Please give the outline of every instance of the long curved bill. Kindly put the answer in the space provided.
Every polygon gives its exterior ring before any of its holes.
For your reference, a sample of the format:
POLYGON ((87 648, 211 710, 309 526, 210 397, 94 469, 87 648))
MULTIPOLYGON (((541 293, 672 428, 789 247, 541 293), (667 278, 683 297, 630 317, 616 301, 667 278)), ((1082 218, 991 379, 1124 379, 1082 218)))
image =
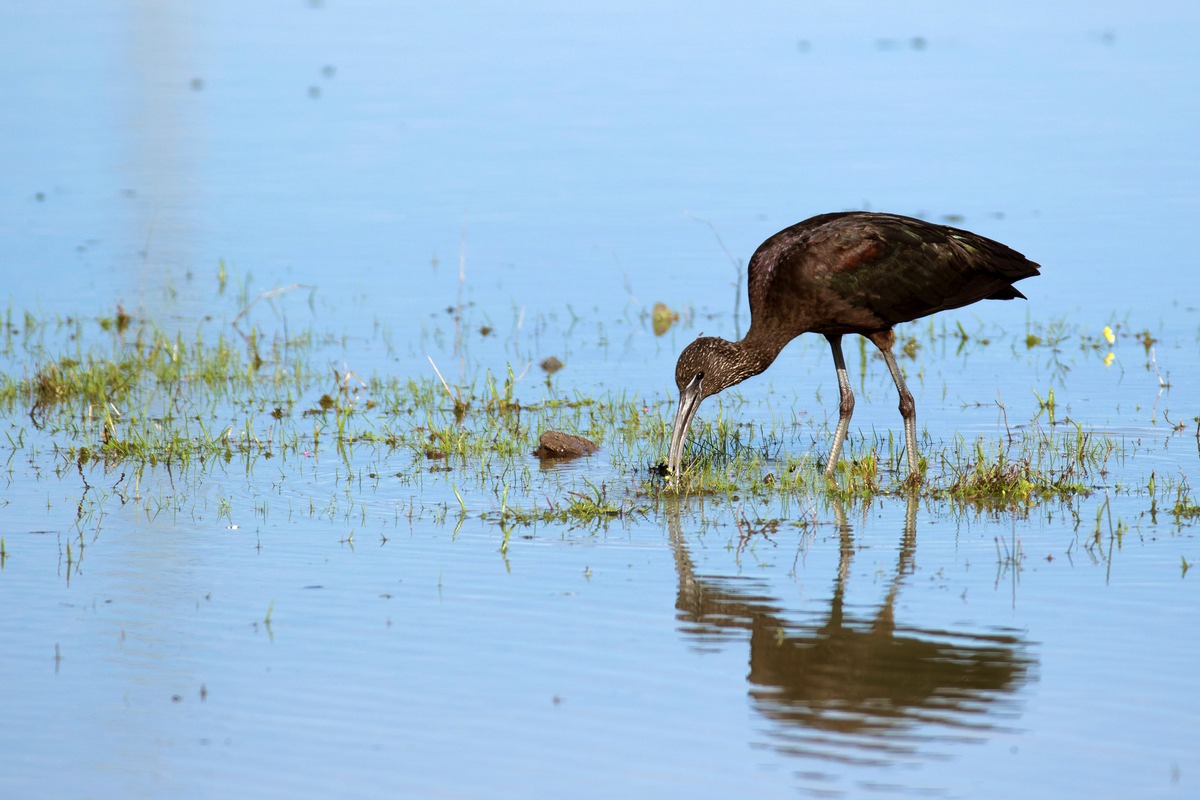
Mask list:
POLYGON ((684 446, 689 428, 703 398, 700 376, 695 376, 681 392, 671 437, 668 455, 668 469, 672 480, 676 480, 681 474, 681 463, 684 446))

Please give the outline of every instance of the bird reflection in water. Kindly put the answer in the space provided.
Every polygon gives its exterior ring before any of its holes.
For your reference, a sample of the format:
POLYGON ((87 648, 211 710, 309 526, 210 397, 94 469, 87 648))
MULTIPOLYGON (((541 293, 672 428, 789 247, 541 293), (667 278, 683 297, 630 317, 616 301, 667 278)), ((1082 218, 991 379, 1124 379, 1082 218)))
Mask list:
POLYGON ((908 498, 897 564, 886 597, 873 615, 856 615, 845 607, 845 599, 854 549, 853 534, 840 503, 834 507, 840 542, 840 558, 828 612, 820 621, 798 624, 788 621, 778 602, 726 579, 696 575, 676 516, 671 519, 671 534, 679 581, 677 613, 683 631, 700 643, 731 642, 730 633, 749 632, 749 692, 757 712, 780 724, 772 733, 782 751, 851 763, 887 764, 942 755, 931 751, 938 740, 983 740, 1015 713, 1013 695, 1029 678, 1028 644, 1017 635, 924 629, 895 624, 894 603, 912 567, 916 543, 917 497, 908 498))

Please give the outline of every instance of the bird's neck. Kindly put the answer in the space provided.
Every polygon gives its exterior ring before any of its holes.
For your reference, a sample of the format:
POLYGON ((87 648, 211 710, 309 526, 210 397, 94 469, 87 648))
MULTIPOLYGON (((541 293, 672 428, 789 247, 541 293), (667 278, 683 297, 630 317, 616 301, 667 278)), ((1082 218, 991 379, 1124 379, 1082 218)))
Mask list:
POLYGON ((783 332, 756 325, 752 323, 750 329, 742 340, 734 343, 740 352, 740 359, 746 366, 750 375, 756 375, 766 370, 773 362, 792 337, 788 336, 783 332))

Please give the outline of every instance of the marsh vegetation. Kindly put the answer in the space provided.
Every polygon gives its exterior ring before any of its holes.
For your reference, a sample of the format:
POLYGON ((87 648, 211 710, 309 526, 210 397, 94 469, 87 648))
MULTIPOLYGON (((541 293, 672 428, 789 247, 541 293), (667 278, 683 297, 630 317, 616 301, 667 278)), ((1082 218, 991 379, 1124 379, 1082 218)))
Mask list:
MULTIPOLYGON (((906 367, 924 381, 925 355, 961 362, 1017 357, 1046 371, 1049 388, 1029 387, 1022 414, 998 399, 992 404, 995 423, 968 434, 940 424, 922 429, 921 482, 904 481, 902 442, 891 428, 855 428, 832 481, 821 473, 830 422, 808 410, 826 401, 818 384, 811 399, 798 390, 791 405, 731 392, 700 416, 687 447, 684 473, 678 482, 667 481, 662 464, 674 402, 669 389, 639 395, 617 385, 576 384, 557 357, 553 368, 534 369, 535 352, 517 352, 518 362, 474 363, 469 340, 495 338, 491 309, 454 305, 421 335, 460 366, 448 379, 431 355, 424 373, 363 375, 335 363, 345 341, 280 313, 253 316, 255 303, 281 293, 223 295, 228 276, 224 263, 215 277, 213 303, 227 306, 186 333, 118 305, 111 315, 45 318, 9 310, 4 323, 0 403, 5 416, 10 481, 19 460, 38 473, 77 474, 83 499, 78 502, 77 547, 94 537, 97 526, 88 520, 114 495, 154 516, 212 514, 203 487, 207 477, 240 464, 250 486, 285 484, 315 464, 333 465, 336 489, 327 501, 309 497, 306 514, 349 519, 383 503, 408 519, 483 520, 504 530, 566 526, 593 531, 697 498, 736 509, 753 503, 759 518, 785 520, 819 504, 914 496, 951 514, 1024 514, 1050 503, 1077 517, 1088 501, 1119 495, 1154 519, 1165 504, 1178 527, 1194 520, 1196 504, 1186 474, 1152 465, 1147 471, 1136 456, 1174 441, 1197 441, 1200 418, 1157 420, 1158 401, 1170 385, 1157 368, 1152 331, 1116 320, 1101 333, 1059 320, 1026 322, 1025 330, 1011 333, 934 320, 903 326, 900 341, 906 367), (1091 427, 1063 410, 1073 368, 1093 369, 1119 338, 1137 349, 1160 386, 1145 434, 1091 427), (531 455, 546 431, 587 438, 601 447, 580 462, 540 462, 531 455), (164 475, 173 488, 167 495, 146 486, 160 485, 164 475)), ((272 514, 273 491, 253 491, 217 501, 217 517, 231 520, 272 514)), ((868 382, 880 369, 861 348, 860 380, 875 403, 887 395, 868 382)), ((664 304, 634 316, 633 323, 661 336, 664 304)), ((605 336, 602 321, 587 328, 605 336)), ((384 329, 377 344, 392 347, 384 329)))

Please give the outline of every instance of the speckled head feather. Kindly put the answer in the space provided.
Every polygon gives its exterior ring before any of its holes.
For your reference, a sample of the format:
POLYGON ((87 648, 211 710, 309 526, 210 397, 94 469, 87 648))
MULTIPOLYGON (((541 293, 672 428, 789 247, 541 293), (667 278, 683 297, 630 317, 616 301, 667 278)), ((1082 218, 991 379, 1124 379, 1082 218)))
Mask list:
POLYGON ((680 354, 676 368, 676 386, 681 392, 697 376, 701 377, 701 399, 706 398, 740 382, 757 373, 736 344, 717 337, 701 337, 689 344, 680 354))

